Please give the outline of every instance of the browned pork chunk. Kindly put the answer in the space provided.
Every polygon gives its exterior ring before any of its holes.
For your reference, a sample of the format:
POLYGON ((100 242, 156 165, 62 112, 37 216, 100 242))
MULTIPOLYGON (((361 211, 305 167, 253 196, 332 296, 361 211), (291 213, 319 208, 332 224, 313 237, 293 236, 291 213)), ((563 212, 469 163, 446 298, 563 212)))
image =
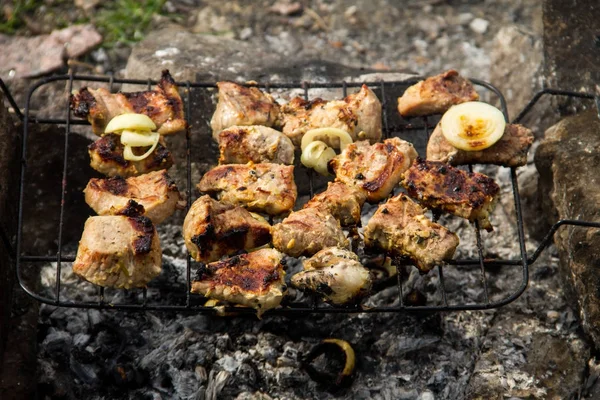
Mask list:
POLYGON ((403 116, 423 116, 435 114, 441 114, 448 110, 451 106, 465 102, 478 100, 479 96, 475 90, 471 82, 459 75, 457 71, 450 70, 440 74, 426 79, 406 89, 405 93, 398 100, 398 111, 403 116))
POLYGON ((277 224, 272 227, 272 236, 273 246, 280 251, 294 257, 298 257, 302 255, 310 256, 322 249, 326 247, 347 247, 348 243, 338 221, 330 214, 314 208, 308 208, 292 213, 280 223, 277 224))
POLYGON ((157 127, 157 131, 163 135, 173 134, 186 129, 187 124, 184 118, 183 104, 176 85, 168 70, 164 70, 160 81, 155 90, 128 93, 120 92, 114 94, 103 88, 95 89, 84 87, 70 97, 70 106, 75 116, 88 119, 92 126, 93 132, 98 135, 104 134, 105 128, 111 119, 121 114, 130 113, 144 114, 151 118, 157 127))
POLYGON ((342 226, 351 226, 360 224, 361 213, 361 209, 366 199, 366 193, 363 191, 354 187, 346 185, 340 182, 329 182, 328 187, 325 191, 314 196, 309 202, 305 204, 304 208, 315 208, 320 209, 331 214, 339 221, 342 226))
POLYGON ((331 160, 328 166, 335 171, 336 180, 365 191, 368 201, 372 203, 380 201, 388 196, 398 184, 404 171, 408 169, 417 154, 412 144, 398 138, 390 138, 381 143, 371 145, 366 141, 355 142, 347 146, 342 153, 331 160))
POLYGON ((297 97, 281 107, 283 123, 282 131, 289 137, 296 146, 300 145, 302 138, 306 132, 312 129, 330 127, 341 129, 349 133, 353 140, 368 140, 371 144, 379 141, 382 134, 382 110, 379 98, 364 84, 357 93, 351 94, 342 100, 325 101, 319 98, 309 101, 297 97))
POLYGON ((509 167, 516 167, 525 165, 527 162, 527 153, 534 140, 534 135, 529 129, 521 125, 515 124, 507 124, 503 135, 498 142, 486 149, 478 151, 466 151, 458 149, 451 145, 445 138, 442 131, 439 123, 430 137, 427 148, 427 159, 433 161, 438 161, 455 165, 478 164, 491 164, 509 167))
POLYGON ((260 125, 270 127, 277 125, 279 120, 280 113, 279 106, 270 94, 266 93, 255 87, 247 87, 231 82, 224 81, 217 83, 218 91, 218 103, 215 112, 212 117, 211 124, 214 139, 218 141, 218 134, 225 129, 234 126, 239 126, 260 125))
POLYGON ((271 238, 270 225, 259 216, 254 216, 244 208, 228 204, 224 204, 212 199, 207 195, 201 197, 193 203, 184 221, 183 228, 183 234, 186 246, 191 255, 196 261, 205 262, 215 261, 226 255, 230 255, 241 250, 250 250, 268 243, 271 238))
MULTIPOLYGON (((121 143, 119 135, 113 134, 108 134, 103 136, 88 146, 88 150, 91 160, 90 164, 92 168, 101 173, 110 177, 120 176, 123 177, 129 177, 170 168, 173 164, 173 156, 165 146, 163 137, 161 137, 157 146, 153 152, 147 157, 140 161, 132 161, 126 160, 123 156, 124 147, 121 143)), ((134 154, 143 154, 148 150, 148 146, 141 148, 134 148, 134 154)))
POLYGON ((158 235, 150 219, 143 217, 132 218, 124 216, 97 216, 88 218, 86 222, 73 267, 73 272, 88 281, 100 286, 127 289, 141 287, 145 287, 149 281, 160 274, 162 263, 161 249, 158 235))
POLYGON ((410 196, 416 199, 422 204, 429 208, 446 212, 467 219, 472 222, 478 220, 482 228, 490 231, 494 230, 488 217, 495 207, 500 190, 499 186, 490 178, 485 175, 476 172, 470 173, 440 162, 428 161, 418 158, 405 174, 403 184, 410 196))
POLYGON ((284 279, 285 274, 281 261, 284 255, 276 250, 272 249, 262 249, 251 253, 235 256, 231 258, 201 266, 192 284, 192 292, 210 298, 255 308, 259 317, 262 313, 279 305, 286 290, 284 279))
POLYGON ((325 300, 335 304, 344 304, 367 295, 371 289, 372 281, 369 271, 360 263, 357 255, 348 250, 331 247, 320 251, 304 262, 304 270, 294 275, 291 280, 292 284, 299 289, 315 292, 321 295, 325 300))
POLYGON ((459 243, 458 237, 443 226, 429 220, 424 214, 424 209, 403 194, 391 198, 385 203, 380 206, 368 223, 364 233, 365 247, 380 249, 395 255, 409 258, 423 272, 427 272, 444 261, 451 259, 459 243))
POLYGON ((269 163, 254 164, 250 163, 245 165, 233 164, 218 166, 207 172, 202 178, 198 186, 199 191, 206 193, 217 193, 221 201, 225 203, 242 206, 251 211, 263 212, 272 215, 276 215, 291 211, 294 206, 297 196, 297 191, 293 174, 294 167, 269 163))
POLYGON ((133 206, 132 201, 142 207, 141 214, 151 219, 154 224, 159 224, 174 213, 181 198, 179 191, 175 183, 169 176, 165 170, 163 170, 125 179, 120 177, 102 179, 92 178, 84 190, 86 203, 99 215, 128 215, 129 209, 133 206))
POLYGON ((290 139, 282 133, 271 128, 257 125, 255 126, 233 126, 223 130, 219 133, 218 138, 220 154, 219 164, 245 164, 249 162, 262 163, 294 164, 294 146, 290 139))

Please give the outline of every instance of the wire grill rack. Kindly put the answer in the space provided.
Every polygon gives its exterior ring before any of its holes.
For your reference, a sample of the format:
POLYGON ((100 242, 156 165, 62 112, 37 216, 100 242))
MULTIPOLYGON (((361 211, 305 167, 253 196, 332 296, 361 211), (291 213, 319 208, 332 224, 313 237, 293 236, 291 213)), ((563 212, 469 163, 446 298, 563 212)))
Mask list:
MULTIPOLYGON (((104 288, 98 288, 97 301, 72 301, 61 297, 61 272, 63 263, 74 262, 74 254, 63 254, 63 238, 65 214, 65 195, 68 187, 67 172, 69 168, 69 136, 74 125, 89 125, 88 121, 72 120, 67 100, 64 118, 38 118, 32 115, 30 108, 32 96, 41 86, 58 81, 65 81, 67 89, 65 99, 72 91, 74 82, 82 83, 101 82, 108 84, 112 92, 115 84, 127 84, 150 88, 158 82, 151 80, 118 79, 111 76, 86 76, 70 74, 41 79, 31 87, 27 96, 24 111, 20 110, 4 83, 0 79, 0 86, 14 112, 23 121, 23 131, 16 245, 0 226, 0 238, 8 248, 15 263, 19 284, 30 296, 43 303, 64 307, 129 310, 159 310, 189 312, 215 312, 217 308, 204 306, 201 297, 190 293, 192 271, 195 267, 188 254, 186 262, 186 286, 180 295, 184 300, 179 304, 155 304, 148 300, 147 289, 140 289, 142 295, 131 301, 115 303, 105 300, 104 288), (22 254, 23 222, 28 134, 32 124, 56 124, 65 128, 64 157, 62 176, 60 217, 57 232, 58 249, 55 255, 22 254), (23 274, 23 264, 56 262, 56 283, 53 297, 29 287, 23 274)), ((356 304, 351 306, 334 306, 314 300, 300 304, 291 304, 269 311, 269 314, 356 313, 419 311, 448 311, 492 309, 511 303, 526 290, 529 278, 529 267, 550 243, 555 232, 563 225, 600 228, 600 223, 572 220, 562 220, 553 225, 538 247, 531 255, 527 254, 516 168, 509 168, 516 216, 515 224, 518 235, 519 257, 512 259, 488 258, 478 225, 474 224, 477 253, 477 257, 472 259, 456 259, 449 262, 447 266, 438 265, 430 274, 437 274, 438 289, 441 293, 441 303, 436 305, 420 305, 406 302, 403 292, 400 269, 397 274, 398 300, 394 305, 367 307, 356 304), (478 277, 484 292, 483 300, 457 303, 448 301, 443 269, 449 266, 463 266, 478 277), (507 267, 519 268, 519 281, 516 289, 503 294, 492 301, 489 292, 486 270, 507 267)), ((392 89, 401 91, 420 80, 416 78, 411 80, 391 82, 380 81, 367 83, 382 101, 384 138, 395 136, 403 138, 417 132, 428 137, 435 126, 433 118, 414 118, 403 121, 395 112, 393 124, 385 91, 392 89)), ((348 88, 359 87, 362 83, 349 82, 319 83, 302 82, 285 84, 277 83, 255 84, 268 92, 274 89, 302 89, 307 101, 310 89, 339 88, 345 97, 348 88)), ((600 111, 600 99, 592 94, 551 89, 546 89, 537 93, 513 121, 517 123, 522 120, 543 95, 566 96, 594 101, 600 111)), ((186 108, 186 118, 189 126, 191 97, 194 91, 210 91, 217 87, 215 83, 193 83, 188 81, 176 83, 184 93, 183 97, 186 108)), ((189 129, 186 136, 187 153, 186 158, 187 176, 186 189, 188 210, 192 202, 191 149, 192 138, 189 129)), ((474 84, 488 91, 498 102, 508 122, 508 114, 505 99, 499 90, 487 82, 471 79, 474 84)), ((252 309, 228 307, 218 309, 238 313, 255 313, 252 309)), ((313 196, 313 179, 309 172, 310 195, 313 196)))

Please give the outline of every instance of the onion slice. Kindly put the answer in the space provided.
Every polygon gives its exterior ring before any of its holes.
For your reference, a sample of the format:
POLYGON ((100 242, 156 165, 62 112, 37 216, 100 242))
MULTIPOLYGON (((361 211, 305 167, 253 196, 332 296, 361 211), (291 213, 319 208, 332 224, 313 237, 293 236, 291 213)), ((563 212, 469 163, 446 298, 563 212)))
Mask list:
POLYGON ((148 150, 143 154, 138 156, 134 154, 131 145, 125 145, 124 148, 123 155, 124 159, 131 161, 140 161, 144 159, 150 155, 154 151, 157 146, 160 136, 157 132, 153 132, 154 141, 149 150, 148 150))
POLYGON ((156 138, 159 134, 157 132, 143 131, 135 131, 126 129, 122 131, 121 136, 121 143, 124 145, 128 145, 134 147, 141 147, 152 146, 156 142, 156 138))
POLYGON ((467 102, 451 107, 443 116, 440 122, 442 133, 445 138, 452 146, 465 151, 479 151, 490 147, 498 141, 504 133, 506 124, 504 115, 499 109, 486 103, 477 101, 475 102, 467 102))
POLYGON ((126 114, 122 114, 115 117, 110 120, 105 129, 105 133, 117 133, 124 130, 152 131, 156 130, 156 124, 145 114, 127 113, 126 114))
POLYGON ((320 141, 324 142, 329 146, 343 150, 347 145, 351 144, 353 140, 349 133, 341 129, 329 127, 313 129, 306 132, 302 138, 301 145, 301 149, 304 151, 309 144, 315 141, 320 141))
POLYGON ((320 174, 325 175, 329 175, 327 165, 330 160, 336 156, 335 151, 325 143, 317 140, 310 143, 303 151, 301 157, 301 161, 303 165, 309 168, 312 168, 320 174))

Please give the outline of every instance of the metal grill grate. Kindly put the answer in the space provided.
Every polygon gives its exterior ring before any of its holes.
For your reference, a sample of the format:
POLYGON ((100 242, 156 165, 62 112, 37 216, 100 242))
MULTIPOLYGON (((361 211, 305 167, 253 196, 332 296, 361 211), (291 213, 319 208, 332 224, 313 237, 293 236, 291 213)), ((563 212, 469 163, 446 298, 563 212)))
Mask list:
MULTIPOLYGON (((65 214, 65 195, 68 183, 67 176, 69 165, 69 136, 73 125, 89 125, 88 121, 72 120, 67 102, 65 118, 37 118, 31 115, 30 108, 32 96, 41 86, 58 81, 65 81, 67 88, 65 99, 72 92, 74 82, 103 82, 108 84, 112 93, 115 84, 145 85, 149 88, 158 82, 150 80, 117 79, 112 77, 86 76, 70 74, 52 77, 39 81, 30 88, 23 113, 20 110, 4 84, 0 79, 0 88, 5 94, 16 115, 23 120, 22 164, 19 190, 18 221, 16 246, 12 245, 4 230, 0 227, 1 238, 12 251, 20 284, 27 293, 38 301, 56 306, 104 309, 135 310, 160 310, 206 312, 215 312, 216 308, 203 306, 201 297, 190 293, 193 264, 188 254, 186 262, 186 280, 185 293, 179 293, 180 298, 186 299, 182 303, 153 304, 148 302, 147 289, 141 289, 141 298, 130 302, 110 303, 105 298, 104 288, 99 288, 96 302, 61 300, 62 264, 74 261, 76 256, 63 254, 63 234, 65 214), (58 249, 56 255, 50 256, 31 254, 22 254, 23 208, 28 137, 31 124, 57 124, 65 127, 64 158, 62 173, 61 202, 58 230, 58 249), (43 263, 56 262, 56 284, 53 298, 29 286, 24 278, 22 264, 27 263, 43 263)), ((334 306, 313 300, 298 304, 288 303, 283 307, 269 311, 270 314, 331 313, 480 310, 499 307, 514 301, 526 290, 528 282, 528 268, 551 242, 553 235, 560 226, 569 225, 600 228, 600 223, 566 220, 557 222, 531 256, 527 255, 516 169, 510 167, 510 179, 512 187, 520 256, 514 259, 487 258, 478 223, 474 225, 477 253, 477 257, 472 259, 457 259, 449 262, 448 266, 462 266, 471 274, 477 275, 483 289, 483 301, 457 303, 449 300, 442 266, 437 267, 429 274, 437 274, 437 289, 441 295, 441 303, 436 305, 422 305, 406 304, 402 286, 402 269, 399 265, 396 281, 399 296, 395 305, 366 307, 359 305, 347 307, 334 306), (503 294, 492 302, 486 270, 506 267, 518 268, 520 280, 516 289, 503 294)), ((428 117, 403 120, 394 112, 395 124, 388 114, 386 91, 393 89, 402 91, 419 80, 413 79, 405 81, 368 83, 382 100, 384 137, 396 136, 410 140, 410 136, 415 133, 430 135, 435 123, 428 117)), ((256 85, 268 91, 275 89, 303 89, 304 97, 309 100, 309 89, 341 88, 345 97, 349 87, 359 87, 361 83, 340 82, 312 84, 308 82, 297 84, 268 83, 256 85)), ((535 96, 513 122, 519 122, 543 95, 561 95, 595 100, 600 108, 600 100, 591 94, 546 89, 535 96)), ((185 93, 186 118, 189 126, 191 100, 193 92, 214 90, 216 83, 192 83, 188 81, 176 83, 185 93)), ((191 148, 192 139, 189 129, 186 134, 187 200, 187 210, 192 203, 191 148)), ((498 101, 506 119, 508 118, 505 99, 496 87, 482 81, 472 80, 474 84, 487 90, 498 101)), ((237 313, 255 313, 251 309, 232 307, 224 310, 237 313)), ((310 197, 314 194, 312 171, 309 171, 310 197)))

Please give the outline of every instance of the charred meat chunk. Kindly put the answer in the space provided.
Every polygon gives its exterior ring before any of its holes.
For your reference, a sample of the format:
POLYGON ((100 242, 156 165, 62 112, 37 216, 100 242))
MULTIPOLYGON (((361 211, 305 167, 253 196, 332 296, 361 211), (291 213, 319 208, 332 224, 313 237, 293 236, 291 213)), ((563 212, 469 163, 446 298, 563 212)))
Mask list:
POLYGON ((333 215, 339 221, 342 226, 355 226, 360 223, 361 213, 361 209, 366 199, 366 193, 363 191, 352 186, 349 186, 341 182, 329 182, 327 189, 323 192, 318 194, 305 204, 304 208, 315 208, 320 209, 333 215))
POLYGON ((293 164, 294 160, 294 146, 290 140, 282 133, 271 128, 257 125, 255 126, 233 126, 221 131, 218 136, 218 140, 220 153, 219 164, 245 164, 249 162, 262 163, 293 164))
POLYGON ((440 162, 428 161, 418 158, 405 174, 403 184, 410 196, 429 208, 449 213, 472 221, 479 221, 481 227, 489 231, 493 230, 489 217, 495 206, 499 195, 500 189, 494 180, 483 174, 474 172, 467 172, 440 162))

